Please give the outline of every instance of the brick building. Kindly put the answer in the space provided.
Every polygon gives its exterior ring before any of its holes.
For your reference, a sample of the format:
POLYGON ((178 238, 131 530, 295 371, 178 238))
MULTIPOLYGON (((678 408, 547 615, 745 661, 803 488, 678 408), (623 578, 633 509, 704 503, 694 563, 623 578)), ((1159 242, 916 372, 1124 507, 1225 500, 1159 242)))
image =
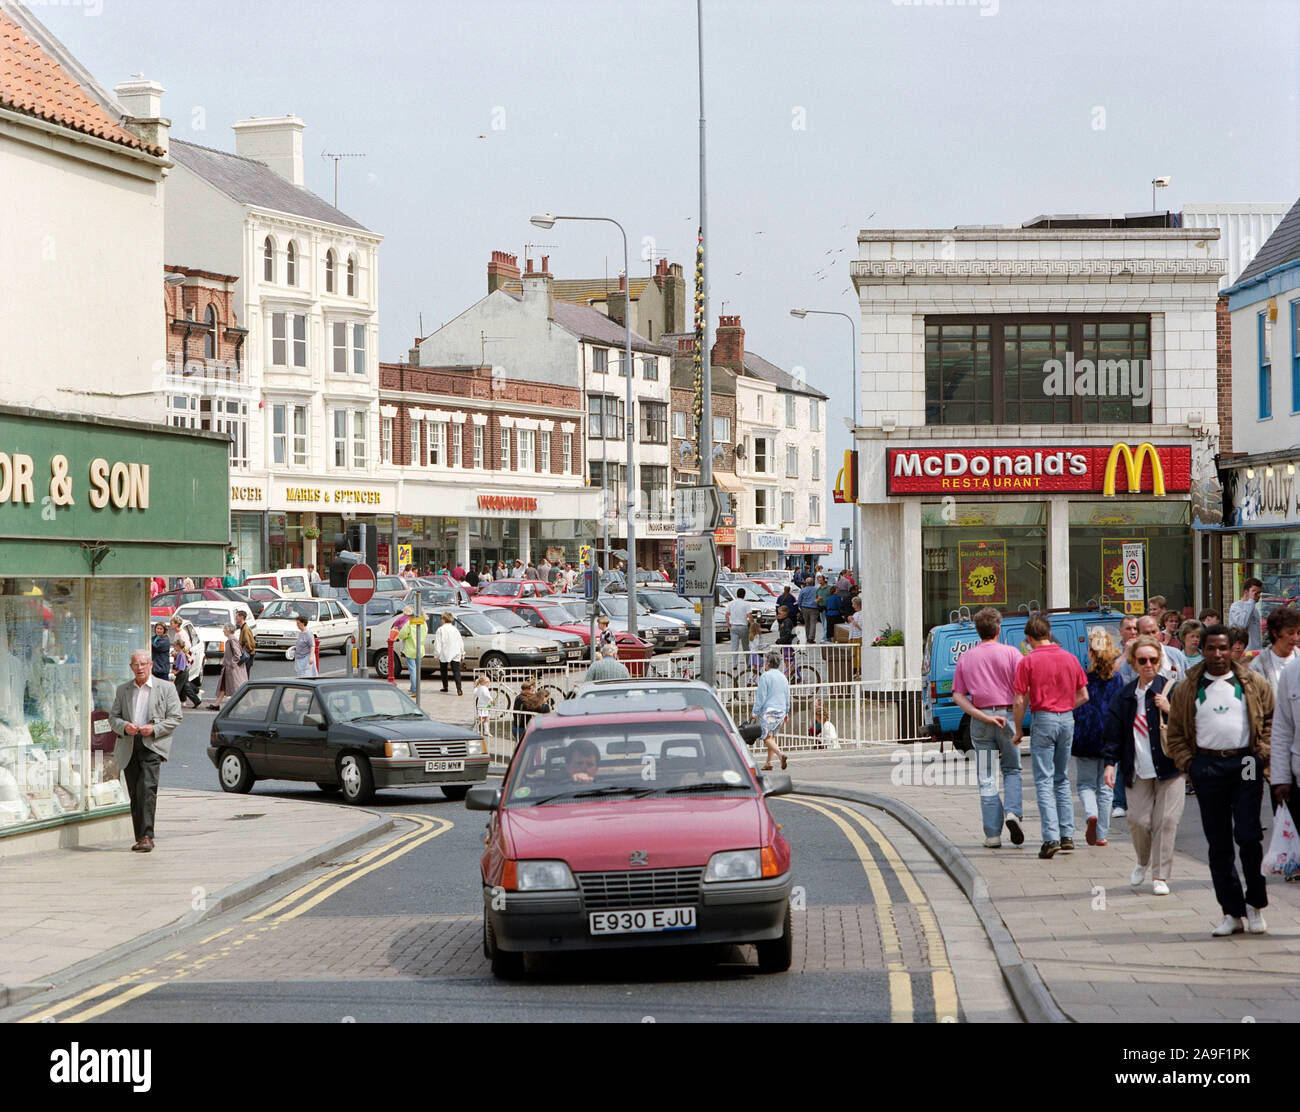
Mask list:
POLYGON ((584 398, 577 385, 544 384, 505 376, 489 366, 433 366, 380 363, 380 471, 399 479, 399 512, 391 544, 410 547, 410 559, 419 565, 476 565, 518 558, 575 560, 598 511, 598 492, 587 489, 584 476, 584 398))

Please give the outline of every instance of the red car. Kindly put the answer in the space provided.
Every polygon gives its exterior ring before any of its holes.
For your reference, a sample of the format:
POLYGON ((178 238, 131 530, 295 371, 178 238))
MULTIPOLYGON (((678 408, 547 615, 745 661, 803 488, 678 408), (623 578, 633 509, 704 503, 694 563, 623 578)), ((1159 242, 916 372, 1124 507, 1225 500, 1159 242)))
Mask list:
POLYGON ((502 598, 527 598, 553 594, 554 593, 545 581, 530 579, 504 579, 495 581, 480 588, 476 596, 476 602, 496 601, 502 598))
POLYGON ((150 604, 150 615, 152 619, 169 618, 178 607, 187 603, 209 601, 236 602, 241 604, 251 618, 256 617, 260 612, 262 604, 252 602, 249 598, 237 593, 232 589, 222 588, 196 588, 192 590, 174 590, 165 592, 152 598, 150 604))
MULTIPOLYGON (((512 609, 536 628, 556 630, 581 636, 584 645, 590 645, 591 633, 589 620, 581 620, 572 612, 575 605, 572 601, 539 597, 525 599, 515 598, 493 598, 479 596, 477 602, 502 606, 512 609)), ((615 637, 618 648, 618 658, 628 669, 631 676, 638 677, 646 674, 646 661, 654 656, 654 646, 627 632, 618 632, 615 637)))
POLYGON ((756 774, 715 710, 688 706, 680 696, 663 695, 649 708, 629 712, 627 700, 592 698, 566 701, 554 714, 537 717, 516 750, 502 786, 470 789, 466 807, 491 812, 481 870, 484 903, 484 948, 495 975, 506 979, 523 974, 525 953, 715 944, 756 944, 760 971, 785 972, 791 964, 791 850, 764 798, 792 790, 788 774, 756 774))

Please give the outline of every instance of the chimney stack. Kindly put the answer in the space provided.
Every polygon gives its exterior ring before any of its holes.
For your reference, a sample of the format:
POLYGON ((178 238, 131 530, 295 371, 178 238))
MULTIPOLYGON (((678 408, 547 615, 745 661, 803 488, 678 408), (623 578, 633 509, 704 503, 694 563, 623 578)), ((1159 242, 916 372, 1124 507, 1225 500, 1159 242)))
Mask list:
POLYGON ((306 124, 293 114, 280 117, 266 118, 253 117, 233 124, 236 137, 236 155, 263 162, 272 170, 299 188, 304 186, 302 134, 306 124))
POLYGON ((543 315, 548 320, 553 320, 553 279, 546 269, 550 257, 542 256, 542 271, 535 271, 531 259, 526 259, 526 271, 521 280, 525 311, 533 315, 543 315))
POLYGON ((743 366, 744 344, 744 332, 739 315, 725 315, 719 317, 719 322, 712 351, 712 363, 738 368, 743 366))
POLYGON ((161 99, 165 89, 159 82, 147 80, 135 80, 121 83, 114 87, 114 94, 121 103, 127 114, 122 124, 146 143, 159 147, 166 153, 169 143, 169 129, 171 121, 161 116, 161 99))
POLYGON ((520 277, 517 256, 501 251, 493 251, 487 270, 489 294, 503 287, 511 281, 517 281, 520 277))

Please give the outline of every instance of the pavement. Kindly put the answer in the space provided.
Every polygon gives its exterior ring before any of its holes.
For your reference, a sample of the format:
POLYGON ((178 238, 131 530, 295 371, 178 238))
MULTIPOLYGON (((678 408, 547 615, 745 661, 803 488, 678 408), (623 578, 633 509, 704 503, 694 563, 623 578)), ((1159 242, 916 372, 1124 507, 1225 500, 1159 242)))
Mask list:
MULTIPOLYGON (((1197 809, 1190 798, 1179 830, 1170 896, 1158 897, 1127 884, 1134 859, 1124 817, 1113 821, 1107 847, 1086 847, 1077 799, 1078 851, 1041 862, 1031 771, 1025 767, 1025 846, 985 850, 972 763, 956 755, 932 764, 933 747, 901 746, 857 754, 795 756, 789 766, 797 792, 848 799, 882 809, 925 846, 968 899, 1022 1017, 1030 1021, 1263 1022, 1300 1020, 1300 884, 1269 883, 1268 935, 1211 939, 1209 931, 1222 918, 1211 887, 1197 809)), ((127 845, 68 848, 0 860, 0 1008, 64 983, 227 909, 392 829, 398 816, 314 801, 163 788, 156 823, 163 837, 153 855, 133 854, 127 845)), ((441 695, 436 682, 423 685, 421 704, 435 718, 458 723, 473 719, 472 696, 441 695)))

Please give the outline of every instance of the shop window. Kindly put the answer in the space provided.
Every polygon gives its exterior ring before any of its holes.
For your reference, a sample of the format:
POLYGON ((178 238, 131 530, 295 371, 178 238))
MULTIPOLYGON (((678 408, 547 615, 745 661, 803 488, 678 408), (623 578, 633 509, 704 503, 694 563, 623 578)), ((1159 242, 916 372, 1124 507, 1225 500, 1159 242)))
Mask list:
POLYGON ((505 426, 500 429, 500 445, 501 449, 500 462, 500 470, 510 470, 511 466, 511 453, 510 448, 511 430, 505 426))
POLYGON ((668 485, 668 468, 663 466, 643 465, 639 468, 640 490, 640 511, 655 519, 668 515, 672 509, 668 485))
POLYGON ((346 322, 334 322, 332 327, 333 345, 333 373, 346 374, 348 369, 348 326, 346 322))
POLYGON ((562 468, 564 474, 573 474, 573 434, 566 432, 563 438, 563 445, 562 468))
POLYGON ((673 425, 673 433, 674 437, 684 439, 688 437, 687 428, 687 414, 683 411, 677 410, 672 413, 673 425))
POLYGON ((539 470, 544 474, 548 474, 552 471, 551 460, 551 432, 543 430, 539 435, 539 445, 538 456, 539 470))
POLYGON ((642 443, 653 444, 668 444, 668 407, 667 403, 647 402, 642 402, 640 407, 642 420, 642 443))
POLYGON ((1035 602, 1046 607, 1046 571, 1047 561, 1046 504, 1030 502, 958 502, 954 505, 937 502, 922 504, 922 573, 923 619, 925 628, 949 622, 951 612, 965 605, 973 612, 986 605, 1014 613, 1020 605, 1035 602))
POLYGON ((593 373, 599 374, 603 374, 607 373, 608 365, 608 350, 604 348, 594 348, 592 353, 593 357, 593 373))
POLYGON ((765 488, 755 488, 755 523, 759 525, 775 524, 774 519, 775 514, 774 497, 775 491, 765 488))
POLYGON ((275 465, 282 465, 286 463, 287 433, 286 425, 287 415, 287 406, 282 404, 273 404, 271 408, 271 462, 275 465))
POLYGON ((452 424, 452 440, 449 458, 449 465, 453 467, 463 467, 463 422, 457 422, 452 424))
POLYGON ((385 416, 381 418, 381 430, 380 463, 384 465, 390 465, 393 460, 392 452, 393 446, 393 418, 385 416))
POLYGON ((293 462, 295 466, 308 466, 308 437, 307 408, 303 406, 292 406, 293 420, 293 462))
POLYGON ((781 505, 782 509, 781 516, 782 523, 792 523, 794 520, 794 493, 791 491, 782 491, 781 505))
POLYGON ((1155 500, 1142 502, 1072 502, 1069 507, 1070 529, 1070 604, 1077 607, 1106 598, 1114 609, 1124 609, 1121 544, 1139 542, 1145 546, 1146 585, 1141 599, 1129 605, 1133 613, 1146 613, 1145 599, 1156 593, 1165 596, 1169 608, 1179 611, 1194 606, 1192 567, 1193 543, 1189 527, 1189 502, 1155 500))
POLYGON ((1272 364, 1270 346, 1270 337, 1266 312, 1260 312, 1257 319, 1258 370, 1258 416, 1261 421, 1272 417, 1272 364))
POLYGON ((613 395, 591 395, 589 401, 589 439, 605 439, 622 440, 625 415, 625 400, 613 395))
POLYGON ((480 470, 484 468, 484 426, 476 424, 473 431, 473 467, 480 470))
POLYGON ((656 356, 647 356, 642 358, 642 375, 644 380, 649 381, 657 381, 659 376, 658 373, 658 361, 656 356))
POLYGON ((353 369, 355 375, 366 375, 368 370, 367 366, 366 345, 366 326, 358 323, 353 325, 352 331, 353 335, 353 369))

